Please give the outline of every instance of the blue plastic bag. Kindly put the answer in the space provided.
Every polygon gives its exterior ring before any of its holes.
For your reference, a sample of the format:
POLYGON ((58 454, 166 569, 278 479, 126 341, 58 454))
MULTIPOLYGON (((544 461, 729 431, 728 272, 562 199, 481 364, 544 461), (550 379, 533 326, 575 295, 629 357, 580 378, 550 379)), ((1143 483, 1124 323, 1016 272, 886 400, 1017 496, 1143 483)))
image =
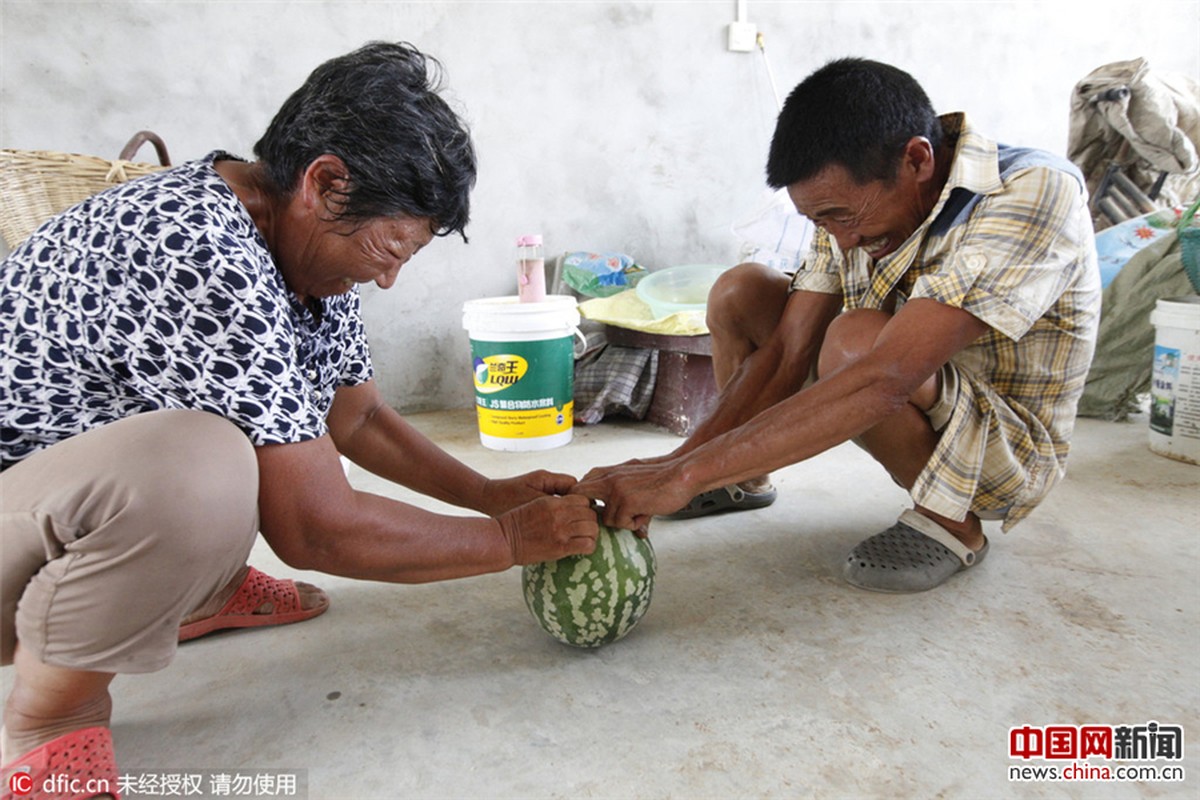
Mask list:
POLYGON ((591 297, 608 297, 632 287, 646 274, 646 270, 634 262, 633 257, 618 253, 599 253, 584 251, 565 253, 562 263, 562 281, 579 293, 591 297))

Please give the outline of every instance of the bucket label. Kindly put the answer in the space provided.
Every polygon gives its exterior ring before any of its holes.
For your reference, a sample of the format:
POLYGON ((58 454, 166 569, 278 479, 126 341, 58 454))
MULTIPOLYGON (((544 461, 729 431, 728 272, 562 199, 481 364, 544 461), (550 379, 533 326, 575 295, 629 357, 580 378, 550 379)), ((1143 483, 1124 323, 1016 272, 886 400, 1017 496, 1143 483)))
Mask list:
POLYGON ((1200 350, 1194 351, 1155 344, 1151 391, 1150 426, 1152 431, 1170 437, 1180 451, 1200 453, 1196 448, 1200 438, 1200 350))
POLYGON ((1173 435, 1176 389, 1179 377, 1181 350, 1156 344, 1154 355, 1152 376, 1150 416, 1150 429, 1167 436, 1173 435))
POLYGON ((554 339, 506 342, 471 341, 476 402, 480 432, 489 436, 505 439, 522 439, 556 435, 572 428, 574 360, 572 338, 568 336, 554 339))
POLYGON ((519 382, 528 373, 528 362, 521 356, 509 353, 474 358, 474 383, 477 393, 488 394, 499 392, 509 388, 519 382))

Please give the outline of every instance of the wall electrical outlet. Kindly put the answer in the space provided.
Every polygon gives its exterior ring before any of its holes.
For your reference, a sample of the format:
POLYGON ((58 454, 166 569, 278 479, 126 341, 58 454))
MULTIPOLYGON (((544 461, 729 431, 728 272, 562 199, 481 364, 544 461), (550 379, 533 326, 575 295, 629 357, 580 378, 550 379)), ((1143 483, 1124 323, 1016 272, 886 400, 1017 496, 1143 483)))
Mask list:
POLYGON ((736 21, 729 24, 728 29, 728 50, 734 52, 752 52, 755 48, 758 30, 755 24, 742 21, 736 21))

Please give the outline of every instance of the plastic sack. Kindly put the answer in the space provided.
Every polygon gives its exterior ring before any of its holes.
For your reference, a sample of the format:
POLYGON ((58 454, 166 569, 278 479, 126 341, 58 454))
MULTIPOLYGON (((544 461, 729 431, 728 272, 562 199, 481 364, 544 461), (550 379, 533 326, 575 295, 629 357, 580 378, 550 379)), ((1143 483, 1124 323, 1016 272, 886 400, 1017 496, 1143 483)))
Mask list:
POLYGON ((786 190, 780 189, 767 196, 759 208, 750 215, 732 226, 733 233, 741 240, 742 246, 739 256, 741 260, 761 263, 780 272, 793 273, 802 265, 815 230, 813 223, 797 212, 786 190))
POLYGON ((590 297, 608 297, 633 287, 646 274, 646 270, 634 262, 633 258, 625 254, 578 251, 565 254, 562 261, 562 281, 580 294, 590 297))
POLYGON ((1178 207, 1158 210, 1111 226, 1095 234, 1095 238, 1102 288, 1106 288, 1130 259, 1145 247, 1174 232, 1182 210, 1178 207))

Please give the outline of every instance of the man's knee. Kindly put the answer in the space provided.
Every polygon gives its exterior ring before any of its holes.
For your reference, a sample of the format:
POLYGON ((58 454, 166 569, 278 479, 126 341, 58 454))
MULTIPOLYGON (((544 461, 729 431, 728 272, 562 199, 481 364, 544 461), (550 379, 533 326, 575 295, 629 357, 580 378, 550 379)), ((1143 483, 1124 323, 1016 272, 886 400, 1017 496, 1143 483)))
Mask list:
POLYGON ((835 318, 828 327, 821 348, 818 361, 818 376, 827 375, 859 360, 872 350, 880 333, 892 316, 886 312, 872 309, 854 309, 842 313, 835 318))
MULTIPOLYGON (((712 332, 750 332, 750 329, 762 327, 766 321, 772 329, 777 323, 787 299, 787 291, 790 281, 787 275, 758 263, 748 262, 731 268, 720 275, 710 291, 708 297, 706 317, 707 325, 712 332)), ((755 331, 758 336, 762 331, 755 331)))

